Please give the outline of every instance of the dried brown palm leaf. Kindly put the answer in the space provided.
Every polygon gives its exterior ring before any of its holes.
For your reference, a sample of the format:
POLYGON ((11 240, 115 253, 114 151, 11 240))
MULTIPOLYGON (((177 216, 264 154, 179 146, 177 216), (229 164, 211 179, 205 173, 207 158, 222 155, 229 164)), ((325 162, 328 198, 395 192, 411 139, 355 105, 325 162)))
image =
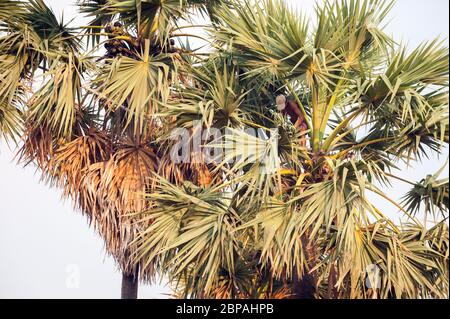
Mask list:
POLYGON ((111 144, 107 136, 104 132, 91 128, 86 134, 76 138, 72 141, 63 145, 55 151, 52 175, 58 185, 64 189, 64 195, 72 198, 77 202, 83 190, 82 180, 87 168, 95 163, 102 162, 109 159, 111 152, 111 144))
MULTIPOLYGON (((149 208, 149 203, 143 199, 145 192, 151 190, 154 182, 151 178, 158 168, 158 160, 154 151, 147 143, 139 143, 129 139, 122 142, 119 147, 109 160, 92 164, 88 168, 82 179, 83 192, 79 197, 79 205, 82 210, 88 213, 94 226, 105 240, 107 251, 115 257, 123 271, 130 273, 135 269, 129 257, 131 253, 130 243, 135 239, 137 229, 130 219, 130 213, 137 213, 149 208)), ((144 274, 144 278, 150 278, 150 273, 148 276, 144 274)), ((148 273, 152 272, 148 269, 148 273)))
MULTIPOLYGON (((158 149, 158 154, 160 158, 159 175, 176 185, 182 185, 186 180, 200 187, 207 187, 221 180, 220 177, 220 173, 214 170, 214 164, 208 162, 203 152, 204 148, 200 146, 200 149, 191 149, 190 146, 182 150, 183 152, 188 151, 181 160, 174 158, 174 152, 176 152, 182 144, 179 144, 178 140, 173 140, 172 137, 168 139, 162 138, 163 142, 158 149)), ((191 143, 191 139, 195 138, 194 128, 189 128, 186 132, 192 138, 188 141, 191 143)), ((170 126, 174 124, 173 121, 170 126)))
POLYGON ((81 109, 78 104, 75 107, 74 121, 73 125, 70 129, 70 136, 64 137, 60 137, 58 133, 52 127, 47 117, 39 121, 34 115, 30 113, 25 114, 25 127, 22 139, 23 144, 19 151, 19 162, 27 166, 32 163, 36 164, 45 178, 49 181, 53 182, 56 174, 54 163, 56 159, 54 156, 60 148, 78 137, 86 135, 84 132, 90 132, 88 128, 92 125, 91 114, 88 110, 81 109))
POLYGON ((53 156, 59 144, 52 134, 51 129, 48 125, 34 126, 28 121, 26 124, 23 140, 23 144, 18 153, 19 163, 23 163, 24 166, 27 166, 33 162, 42 172, 44 176, 51 168, 53 156))
POLYGON ((176 163, 170 159, 170 155, 166 153, 161 159, 158 173, 163 177, 172 183, 178 185, 182 185, 186 181, 192 182, 194 184, 201 187, 207 187, 211 185, 220 181, 220 177, 218 173, 214 172, 214 168, 208 166, 205 162, 189 163, 176 163))

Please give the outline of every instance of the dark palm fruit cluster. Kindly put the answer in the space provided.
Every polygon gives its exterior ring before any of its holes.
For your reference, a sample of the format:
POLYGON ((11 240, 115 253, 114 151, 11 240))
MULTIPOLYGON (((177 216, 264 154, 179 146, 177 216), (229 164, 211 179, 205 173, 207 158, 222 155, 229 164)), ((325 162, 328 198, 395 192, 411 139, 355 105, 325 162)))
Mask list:
MULTIPOLYGON (((106 58, 114 58, 118 56, 125 56, 134 59, 138 57, 138 53, 141 52, 141 45, 140 41, 136 38, 130 35, 124 30, 123 26, 120 22, 116 22, 113 24, 108 24, 104 30, 107 35, 109 39, 104 46, 107 51, 106 58)), ((151 55, 155 56, 161 53, 175 53, 179 51, 175 46, 175 42, 173 39, 169 39, 167 46, 163 46, 157 41, 153 41, 149 51, 151 55)))
POLYGON ((161 53, 175 53, 179 51, 175 46, 175 40, 171 39, 169 39, 168 43, 163 47, 160 43, 155 41, 151 46, 150 51, 151 55, 157 55, 161 53))
POLYGON ((126 56, 130 58, 136 58, 136 51, 139 46, 139 44, 137 40, 124 31, 123 26, 120 22, 115 22, 114 24, 110 24, 105 27, 105 32, 108 36, 109 40, 104 45, 107 52, 107 58, 113 58, 119 56, 126 56), (127 40, 118 37, 126 37, 129 39, 127 40))

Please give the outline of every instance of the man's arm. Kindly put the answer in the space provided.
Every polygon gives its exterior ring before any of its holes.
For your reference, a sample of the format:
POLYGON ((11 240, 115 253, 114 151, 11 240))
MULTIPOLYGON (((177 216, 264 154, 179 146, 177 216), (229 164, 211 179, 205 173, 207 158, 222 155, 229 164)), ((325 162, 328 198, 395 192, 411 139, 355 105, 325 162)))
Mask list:
POLYGON ((287 103, 287 107, 291 109, 293 113, 295 113, 298 117, 303 119, 304 118, 303 114, 300 109, 297 103, 293 101, 288 101, 287 103))

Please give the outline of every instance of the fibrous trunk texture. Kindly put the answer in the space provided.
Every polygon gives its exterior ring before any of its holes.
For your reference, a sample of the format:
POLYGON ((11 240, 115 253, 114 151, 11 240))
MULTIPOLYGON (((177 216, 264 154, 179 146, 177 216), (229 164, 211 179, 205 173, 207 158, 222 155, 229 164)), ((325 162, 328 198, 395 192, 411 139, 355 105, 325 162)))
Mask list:
POLYGON ((133 275, 133 273, 129 274, 125 273, 122 274, 121 299, 137 299, 138 295, 138 277, 139 272, 137 270, 133 275))

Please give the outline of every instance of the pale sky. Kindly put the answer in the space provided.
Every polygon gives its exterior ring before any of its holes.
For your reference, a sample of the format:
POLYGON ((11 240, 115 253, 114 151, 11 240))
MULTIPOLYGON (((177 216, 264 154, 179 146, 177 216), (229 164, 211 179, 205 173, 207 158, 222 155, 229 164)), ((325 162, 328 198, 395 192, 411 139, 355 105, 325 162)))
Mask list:
MULTIPOLYGON (((22 168, 13 162, 14 153, 8 149, 4 142, 0 141, 0 298, 120 298, 121 273, 115 268, 113 260, 105 255, 102 241, 87 224, 86 219, 72 209, 70 202, 61 200, 60 192, 40 182, 39 176, 32 167, 22 168)), ((388 32, 411 47, 417 46, 420 42, 440 36, 448 42, 449 18, 449 0, 398 0, 390 16, 391 21, 387 28, 388 32)), ((442 158, 431 158, 411 168, 402 168, 401 175, 413 181, 421 180, 427 174, 436 172, 445 162, 448 155, 448 150, 442 158)), ((64 10, 65 20, 74 19, 74 24, 81 25, 82 23, 73 6, 74 0, 45 0, 59 16, 64 10)), ((169 289, 161 285, 146 286, 140 285, 139 298, 164 298, 169 289)), ((301 9, 311 13, 315 0, 286 0, 301 9)), ((392 198, 399 198, 409 189, 402 184, 394 183, 394 187, 386 191, 392 198)), ((395 208, 376 198, 378 206, 395 214, 395 208)))

